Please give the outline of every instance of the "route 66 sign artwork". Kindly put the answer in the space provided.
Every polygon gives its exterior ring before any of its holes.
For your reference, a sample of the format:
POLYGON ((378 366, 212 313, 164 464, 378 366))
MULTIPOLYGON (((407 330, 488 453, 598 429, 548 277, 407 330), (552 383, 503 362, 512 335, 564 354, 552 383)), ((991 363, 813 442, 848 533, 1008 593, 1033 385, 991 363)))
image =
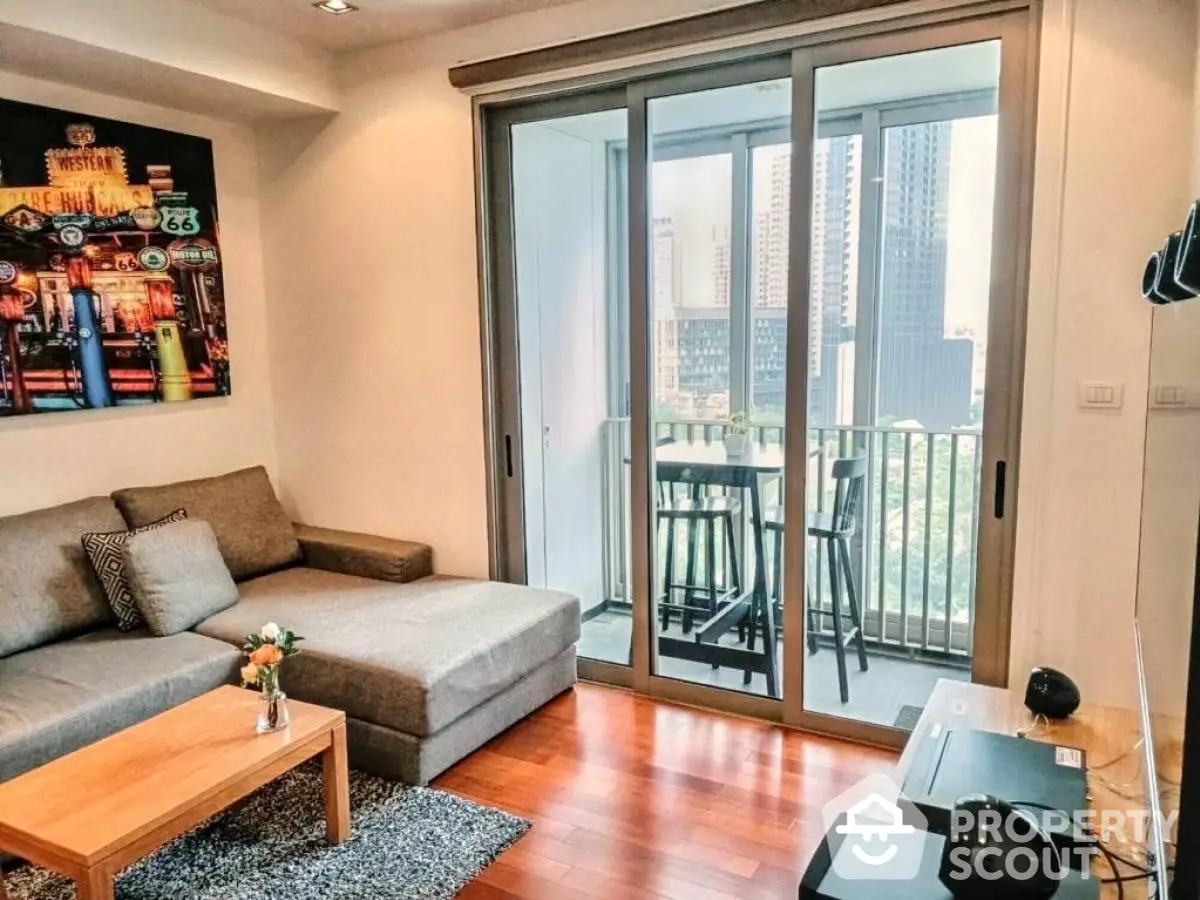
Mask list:
POLYGON ((0 418, 82 409, 180 402, 231 394, 226 294, 219 241, 218 202, 210 139, 91 116, 84 111, 66 111, 0 99, 0 156, 4 170, 0 185, 0 307, 0 385, 0 418), (20 328, 5 328, 5 315, 21 322, 20 328))
POLYGON ((162 231, 168 234, 181 237, 195 235, 200 232, 199 211, 193 207, 163 207, 160 211, 162 218, 160 227, 162 231))

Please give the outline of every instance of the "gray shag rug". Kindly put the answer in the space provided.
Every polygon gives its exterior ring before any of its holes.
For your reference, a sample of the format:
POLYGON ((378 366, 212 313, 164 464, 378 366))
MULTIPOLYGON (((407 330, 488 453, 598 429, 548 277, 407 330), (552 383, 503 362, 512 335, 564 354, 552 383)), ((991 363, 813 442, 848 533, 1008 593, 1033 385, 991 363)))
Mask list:
MULTIPOLYGON (((277 896, 308 900, 372 897, 381 900, 452 898, 531 827, 528 821, 434 789, 410 787, 352 771, 350 778, 352 835, 344 844, 332 846, 326 842, 321 768, 311 762, 287 774, 124 871, 116 881, 116 900, 255 900, 277 896)), ((74 900, 73 882, 30 865, 9 873, 7 883, 11 900, 74 900)))

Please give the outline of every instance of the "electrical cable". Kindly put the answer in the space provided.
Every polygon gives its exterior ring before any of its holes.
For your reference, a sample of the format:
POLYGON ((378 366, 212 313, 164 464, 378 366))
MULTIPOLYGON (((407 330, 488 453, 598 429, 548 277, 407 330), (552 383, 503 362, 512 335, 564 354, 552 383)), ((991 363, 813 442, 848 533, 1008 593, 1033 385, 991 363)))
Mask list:
POLYGON ((1117 867, 1115 858, 1103 844, 1096 842, 1099 848, 1113 874, 1113 880, 1107 883, 1115 883, 1117 887, 1117 892, 1118 900, 1124 900, 1125 895, 1124 890, 1124 878, 1117 867))
POLYGON ((1130 859, 1098 840, 1095 843, 1099 851, 1104 857, 1113 875, 1112 879, 1102 879, 1101 883, 1117 884, 1118 900, 1124 897, 1124 884, 1133 882, 1148 881, 1152 886, 1153 893, 1149 895, 1151 900, 1159 895, 1157 875, 1148 861, 1145 865, 1130 859), (1134 870, 1134 874, 1124 874, 1116 867, 1118 862, 1134 870))
POLYGON ((1090 772, 1103 769, 1108 768, 1130 757, 1145 744, 1145 739, 1141 738, 1129 749, 1106 762, 1098 764, 1093 764, 1089 762, 1088 768, 1090 772))
POLYGON ((1133 861, 1107 846, 1097 840, 1097 845, 1106 856, 1138 871, 1139 874, 1149 875, 1151 873, 1148 867, 1140 863, 1133 861))
MULTIPOLYGON (((1088 830, 1084 832, 1092 840, 1097 850, 1104 858, 1112 874, 1111 878, 1101 880, 1101 883, 1117 885, 1118 900, 1124 900, 1124 884, 1148 880, 1154 883, 1157 896, 1157 879, 1152 867, 1148 861, 1144 864, 1136 861, 1104 844, 1094 831, 1088 830), (1118 862, 1134 870, 1133 874, 1122 873, 1118 866, 1118 862)), ((1021 807, 1057 813, 1071 819, 1064 811, 1056 807, 1033 801, 1012 802, 1013 807, 1021 807)), ((1141 848, 1135 847, 1131 849, 1145 851, 1141 848)))
POLYGON ((1040 726, 1050 727, 1049 719, 1043 713, 1036 713, 1029 724, 1017 730, 1016 736, 1023 739, 1030 737, 1040 726))

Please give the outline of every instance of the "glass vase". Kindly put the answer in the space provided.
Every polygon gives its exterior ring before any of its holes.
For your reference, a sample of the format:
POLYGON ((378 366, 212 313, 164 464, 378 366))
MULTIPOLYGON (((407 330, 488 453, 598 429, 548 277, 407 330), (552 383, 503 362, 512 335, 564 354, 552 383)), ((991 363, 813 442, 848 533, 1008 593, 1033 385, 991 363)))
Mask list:
POLYGON ((270 733, 286 729, 290 722, 286 694, 278 689, 269 689, 264 687, 259 697, 257 724, 257 733, 262 734, 270 733))

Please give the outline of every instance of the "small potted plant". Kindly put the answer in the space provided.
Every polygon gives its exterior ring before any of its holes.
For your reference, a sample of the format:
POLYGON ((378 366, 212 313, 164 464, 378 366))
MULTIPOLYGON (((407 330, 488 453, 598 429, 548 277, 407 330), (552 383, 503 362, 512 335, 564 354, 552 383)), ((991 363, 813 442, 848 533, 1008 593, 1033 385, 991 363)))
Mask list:
POLYGON ((242 685, 248 687, 257 686, 261 689, 257 727, 259 734, 282 730, 288 727, 290 719, 286 703, 286 696, 279 688, 279 670, 283 660, 300 652, 296 645, 302 638, 270 621, 257 633, 247 634, 243 648, 250 661, 241 669, 242 685))
POLYGON ((748 447, 752 423, 749 413, 742 411, 734 413, 725 425, 724 446, 729 457, 738 457, 743 456, 748 447))

